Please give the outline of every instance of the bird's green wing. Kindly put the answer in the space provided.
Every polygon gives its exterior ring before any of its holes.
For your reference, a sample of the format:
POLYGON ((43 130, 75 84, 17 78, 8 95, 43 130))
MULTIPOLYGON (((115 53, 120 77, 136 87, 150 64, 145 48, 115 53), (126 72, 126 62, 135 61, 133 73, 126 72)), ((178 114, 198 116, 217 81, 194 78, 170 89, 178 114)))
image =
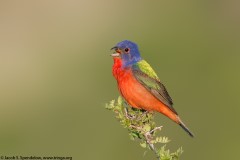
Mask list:
POLYGON ((132 66, 132 68, 133 74, 138 81, 149 91, 150 91, 152 95, 153 95, 159 100, 163 103, 176 114, 178 114, 177 113, 173 107, 172 108, 173 102, 167 91, 165 87, 160 81, 160 80, 157 75, 151 67, 145 60, 141 60, 132 66))

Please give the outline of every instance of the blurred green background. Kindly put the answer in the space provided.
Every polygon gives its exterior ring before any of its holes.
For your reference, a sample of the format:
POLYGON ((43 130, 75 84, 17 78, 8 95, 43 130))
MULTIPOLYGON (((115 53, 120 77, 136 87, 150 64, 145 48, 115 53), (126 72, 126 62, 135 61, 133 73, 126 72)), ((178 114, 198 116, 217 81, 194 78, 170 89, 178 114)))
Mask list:
POLYGON ((110 48, 120 41, 127 39, 138 43, 142 56, 150 63, 166 86, 175 103, 175 108, 188 126, 196 135, 195 139, 190 138, 181 128, 160 114, 156 116, 157 123, 164 126, 162 134, 169 136, 172 140, 168 147, 174 151, 181 145, 185 151, 181 159, 192 159, 196 160, 211 159, 238 159, 239 141, 240 130, 239 125, 240 97, 240 76, 239 72, 240 64, 240 18, 239 1, 229 0, 216 1, 178 0, 129 1, 125 0, 119 1, 110 0, 96 1, 79 1, 75 0, 67 1, 56 0, 48 1, 30 1, 24 0, 16 1, 0 0, 0 151, 0 155, 47 156, 72 156, 75 160, 95 159, 104 160, 113 159, 117 160, 154 159, 154 155, 150 152, 143 156, 144 151, 137 142, 130 141, 126 130, 121 127, 114 117, 113 113, 104 109, 105 104, 119 95, 116 84, 111 72, 112 61, 110 48))

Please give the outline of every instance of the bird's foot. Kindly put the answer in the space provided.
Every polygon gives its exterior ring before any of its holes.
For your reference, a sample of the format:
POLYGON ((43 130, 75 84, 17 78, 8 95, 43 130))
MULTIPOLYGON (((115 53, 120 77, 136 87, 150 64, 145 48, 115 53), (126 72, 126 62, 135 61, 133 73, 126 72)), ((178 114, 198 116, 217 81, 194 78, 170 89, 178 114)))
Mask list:
POLYGON ((126 118, 132 120, 136 118, 136 116, 128 114, 128 112, 127 108, 124 108, 125 116, 126 118))
POLYGON ((152 113, 152 111, 142 110, 141 109, 142 113, 139 117, 138 115, 137 121, 141 120, 145 117, 147 117, 149 113, 152 113))

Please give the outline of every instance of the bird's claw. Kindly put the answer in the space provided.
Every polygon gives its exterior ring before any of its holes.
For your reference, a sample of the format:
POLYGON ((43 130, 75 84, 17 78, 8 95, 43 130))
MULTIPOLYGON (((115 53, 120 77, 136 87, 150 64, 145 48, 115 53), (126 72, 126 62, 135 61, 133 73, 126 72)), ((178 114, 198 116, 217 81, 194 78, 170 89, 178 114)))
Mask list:
POLYGON ((136 116, 128 114, 128 112, 127 108, 124 108, 125 116, 126 118, 132 120, 136 118, 136 116))

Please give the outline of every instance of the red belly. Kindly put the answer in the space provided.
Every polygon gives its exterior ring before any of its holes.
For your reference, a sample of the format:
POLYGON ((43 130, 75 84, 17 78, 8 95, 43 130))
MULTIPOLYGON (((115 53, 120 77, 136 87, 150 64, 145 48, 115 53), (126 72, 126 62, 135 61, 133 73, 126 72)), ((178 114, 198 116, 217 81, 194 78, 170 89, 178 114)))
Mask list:
POLYGON ((128 103, 129 104, 133 107, 136 108, 138 108, 150 111, 155 111, 160 112, 167 116, 171 119, 175 121, 177 121, 176 115, 166 106, 148 91, 143 85, 139 83, 133 75, 131 71, 132 70, 128 70, 120 77, 118 77, 118 86, 120 91, 122 95, 128 103))

